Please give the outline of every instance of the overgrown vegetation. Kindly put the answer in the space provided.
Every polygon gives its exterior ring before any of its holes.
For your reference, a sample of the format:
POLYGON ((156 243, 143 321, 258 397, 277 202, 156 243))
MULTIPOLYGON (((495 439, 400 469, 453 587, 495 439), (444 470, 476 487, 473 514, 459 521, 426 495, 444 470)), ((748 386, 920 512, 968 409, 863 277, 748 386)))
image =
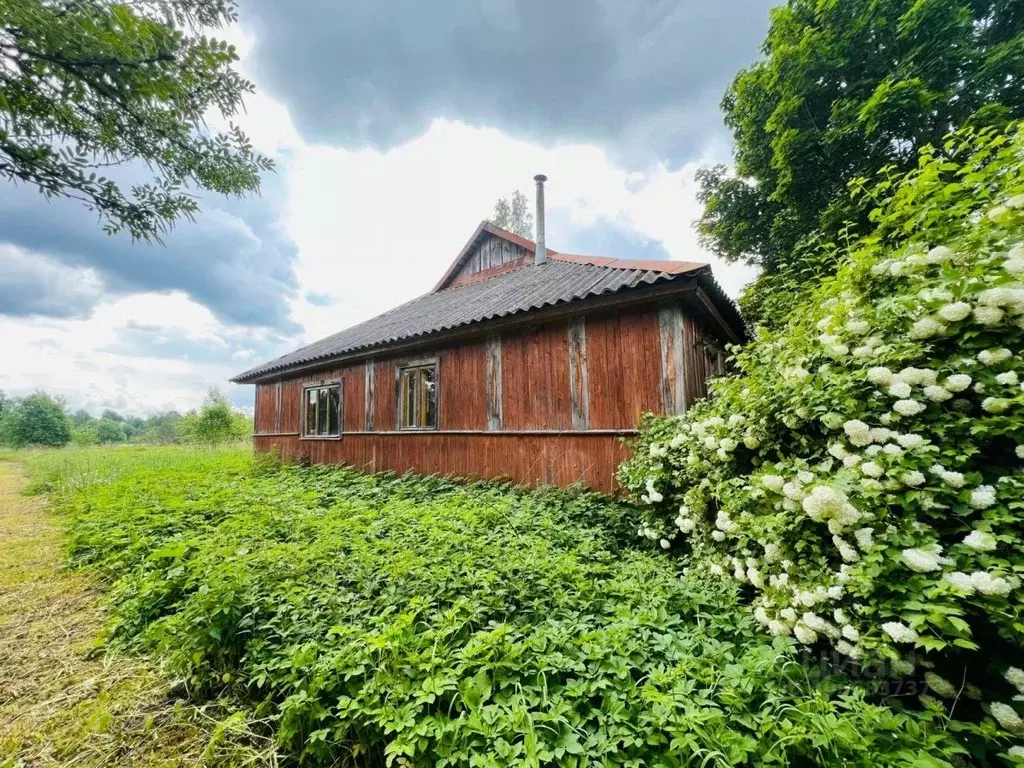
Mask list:
POLYGON ((25 480, 19 467, 0 459, 0 622, 0 767, 72 765, 82 768, 106 768, 112 765, 151 768, 181 768, 200 765, 229 767, 275 765, 273 740, 252 730, 259 727, 225 702, 188 703, 185 690, 161 669, 159 661, 133 653, 97 653, 103 621, 96 581, 84 572, 74 573, 59 567, 64 546, 57 524, 42 498, 28 498, 21 493, 25 480))
POLYGON ((238 452, 190 452, 171 448, 48 452, 30 458, 38 489, 50 490, 66 525, 71 562, 109 581, 112 641, 159 653, 199 696, 244 698, 259 718, 270 718, 283 749, 308 764, 475 765, 908 765, 950 765, 961 749, 938 715, 879 704, 876 688, 856 685, 801 664, 790 638, 768 638, 738 605, 736 585, 695 575, 680 577, 670 556, 634 548, 635 509, 594 495, 545 490, 529 492, 488 484, 464 486, 436 478, 366 476, 346 468, 279 467, 238 452))
POLYGON ((813 648, 830 645, 853 660, 885 659, 929 685, 921 707, 951 719, 950 729, 965 735, 976 754, 1024 756, 1024 591, 1024 528, 1024 361, 1024 133, 966 132, 922 153, 917 169, 904 176, 893 173, 869 191, 862 181, 857 187, 876 204, 871 216, 875 230, 841 250, 839 273, 821 284, 782 330, 762 333, 735 357, 739 375, 716 381, 712 399, 681 417, 648 420, 633 458, 622 472, 623 480, 652 510, 640 534, 690 554, 690 570, 703 570, 744 587, 765 630, 813 648))

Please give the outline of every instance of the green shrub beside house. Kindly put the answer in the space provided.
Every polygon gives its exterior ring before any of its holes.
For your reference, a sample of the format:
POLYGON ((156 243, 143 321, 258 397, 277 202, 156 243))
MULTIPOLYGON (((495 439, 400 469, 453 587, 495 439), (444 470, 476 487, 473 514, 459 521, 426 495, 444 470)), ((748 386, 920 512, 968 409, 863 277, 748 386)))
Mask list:
POLYGON ((855 661, 884 660, 929 686, 919 706, 950 721, 978 754, 1024 755, 1024 524, 1024 172, 1024 134, 961 133, 940 150, 925 151, 916 170, 855 193, 876 196, 875 232, 844 245, 842 266, 778 332, 763 332, 735 357, 738 375, 717 380, 712 399, 678 418, 648 420, 623 480, 650 511, 639 532, 684 555, 691 571, 706 569, 741 587, 764 631, 814 649, 832 648, 855 661))

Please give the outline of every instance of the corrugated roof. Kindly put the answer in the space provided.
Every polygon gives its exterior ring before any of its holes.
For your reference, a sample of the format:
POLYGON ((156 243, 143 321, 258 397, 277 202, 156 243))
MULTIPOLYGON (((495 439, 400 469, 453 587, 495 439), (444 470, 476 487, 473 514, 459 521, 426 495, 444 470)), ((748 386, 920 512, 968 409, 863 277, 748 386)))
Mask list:
POLYGON ((682 279, 697 279, 710 295, 719 311, 742 336, 742 322, 735 308, 714 280, 707 265, 698 263, 647 261, 641 262, 551 254, 547 264, 523 266, 481 281, 426 294, 375 317, 237 375, 231 381, 246 382, 294 367, 331 359, 335 357, 415 339, 419 337, 476 323, 615 292, 682 279))

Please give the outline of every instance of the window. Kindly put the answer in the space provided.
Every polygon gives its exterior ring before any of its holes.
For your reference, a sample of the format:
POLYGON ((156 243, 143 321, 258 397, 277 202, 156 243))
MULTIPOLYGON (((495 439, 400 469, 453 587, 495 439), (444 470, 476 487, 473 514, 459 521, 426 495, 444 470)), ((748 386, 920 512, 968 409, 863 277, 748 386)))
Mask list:
POLYGON ((341 413, 341 393, 339 384, 309 387, 304 390, 303 408, 304 406, 303 435, 307 437, 340 437, 341 413))
POLYGON ((399 414, 398 423, 400 429, 437 429, 437 365, 435 361, 430 363, 411 365, 399 369, 399 414))

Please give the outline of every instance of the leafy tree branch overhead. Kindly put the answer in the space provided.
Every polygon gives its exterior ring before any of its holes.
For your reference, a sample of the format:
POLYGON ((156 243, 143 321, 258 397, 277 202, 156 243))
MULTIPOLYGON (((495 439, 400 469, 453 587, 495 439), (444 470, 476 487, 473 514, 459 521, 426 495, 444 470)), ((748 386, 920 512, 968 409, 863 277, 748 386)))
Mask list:
POLYGON ((127 229, 137 239, 158 240, 180 217, 192 218, 199 207, 190 189, 204 189, 227 195, 242 195, 259 189, 260 173, 274 168, 271 160, 254 150, 246 135, 230 121, 254 87, 232 68, 238 57, 233 45, 204 36, 206 31, 221 28, 236 20, 234 0, 138 0, 126 4, 103 0, 1 0, 0 5, 0 177, 36 186, 45 196, 77 199, 96 212, 109 234, 127 229), (211 131, 205 118, 217 113, 230 123, 224 132, 211 131), (145 181, 109 178, 132 175, 128 164, 147 166, 145 181))
POLYGON ((704 245, 726 259, 761 266, 765 275, 748 293, 745 307, 756 321, 783 314, 772 303, 791 295, 774 275, 786 275, 788 286, 800 286, 834 270, 834 260, 807 241, 813 232, 817 243, 837 239, 850 222, 855 233, 867 230, 867 209, 847 194, 847 184, 860 177, 873 177, 888 165, 903 173, 913 167, 921 147, 941 144, 944 136, 961 125, 1001 125, 1024 116, 1024 5, 1015 0, 792 0, 775 10, 761 60, 738 74, 721 103, 735 142, 735 175, 720 166, 700 172, 701 199, 707 207, 698 224, 704 245))

